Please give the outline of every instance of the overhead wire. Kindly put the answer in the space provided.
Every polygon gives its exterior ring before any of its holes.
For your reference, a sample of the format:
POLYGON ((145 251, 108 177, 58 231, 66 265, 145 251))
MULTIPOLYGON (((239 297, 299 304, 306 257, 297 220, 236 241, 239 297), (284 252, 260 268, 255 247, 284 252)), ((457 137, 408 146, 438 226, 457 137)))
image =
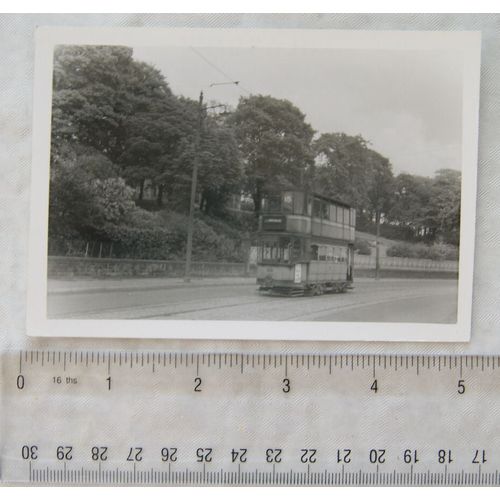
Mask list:
POLYGON ((217 66, 198 50, 193 47, 189 47, 192 51, 208 64, 211 67, 231 82, 233 82, 240 88, 249 95, 253 94, 242 85, 239 80, 236 80, 229 75, 217 66))

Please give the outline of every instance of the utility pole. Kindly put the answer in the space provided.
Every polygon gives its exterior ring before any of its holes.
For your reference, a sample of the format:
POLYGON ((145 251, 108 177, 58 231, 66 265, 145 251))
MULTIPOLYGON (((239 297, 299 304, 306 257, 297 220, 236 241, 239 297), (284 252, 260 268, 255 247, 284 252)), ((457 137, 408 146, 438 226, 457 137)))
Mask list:
POLYGON ((196 196, 197 182, 199 158, 199 153, 203 123, 203 91, 201 91, 199 96, 198 115, 198 123, 196 132, 194 157, 192 175, 189 214, 188 221, 187 240, 186 253, 185 274, 184 281, 189 283, 191 272, 192 250, 194 223, 195 200, 196 196))
MULTIPOLYGON (((192 249, 193 245, 194 219, 198 172, 199 168, 200 148, 201 138, 203 130, 203 124, 204 112, 207 110, 226 106, 218 104, 211 106, 203 106, 203 91, 201 91, 199 96, 198 113, 198 122, 195 139, 195 148, 191 184, 190 202, 187 233, 186 256, 184 282, 190 282, 191 276, 192 249)), ((238 85, 239 81, 232 81, 230 82, 213 83, 209 86, 211 87, 218 85, 238 85)))
POLYGON ((376 214, 376 233, 375 248, 376 252, 375 273, 375 279, 379 281, 380 275, 380 244, 379 240, 380 236, 380 211, 377 207, 376 214))

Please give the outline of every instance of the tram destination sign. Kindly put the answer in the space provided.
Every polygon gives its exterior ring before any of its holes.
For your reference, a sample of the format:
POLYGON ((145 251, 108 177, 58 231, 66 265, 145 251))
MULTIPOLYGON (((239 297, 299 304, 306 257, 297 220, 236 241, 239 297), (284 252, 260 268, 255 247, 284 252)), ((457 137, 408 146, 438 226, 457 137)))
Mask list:
POLYGON ((263 216, 262 223, 262 229, 267 230, 284 231, 286 228, 286 217, 283 215, 270 215, 268 216, 263 216))

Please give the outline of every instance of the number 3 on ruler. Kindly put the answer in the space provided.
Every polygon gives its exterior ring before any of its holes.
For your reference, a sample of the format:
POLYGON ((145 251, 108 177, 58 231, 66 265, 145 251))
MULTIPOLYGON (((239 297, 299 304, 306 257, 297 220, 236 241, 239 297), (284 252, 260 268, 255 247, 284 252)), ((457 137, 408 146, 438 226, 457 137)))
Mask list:
POLYGON ((285 378, 284 378, 282 383, 283 383, 282 391, 285 393, 289 393, 291 389, 290 380, 291 379, 285 378))

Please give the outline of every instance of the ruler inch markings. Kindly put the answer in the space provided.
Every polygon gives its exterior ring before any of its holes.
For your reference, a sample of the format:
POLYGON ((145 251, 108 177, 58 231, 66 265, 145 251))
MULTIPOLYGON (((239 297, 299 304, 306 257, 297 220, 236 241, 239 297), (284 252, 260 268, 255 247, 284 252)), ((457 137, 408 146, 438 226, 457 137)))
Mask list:
MULTIPOLYGON (((491 390, 488 382, 497 383, 490 375, 490 370, 497 370, 500 357, 496 355, 425 355, 319 354, 269 353, 265 354, 233 353, 175 353, 96 351, 74 350, 48 351, 40 349, 14 352, 6 370, 25 375, 44 373, 57 373, 57 370, 71 371, 70 376, 78 375, 78 390, 93 391, 85 382, 86 375, 107 369, 110 374, 111 364, 120 366, 124 358, 130 362, 130 369, 139 371, 130 375, 120 370, 115 376, 142 381, 169 359, 177 359, 177 368, 183 367, 200 370, 200 361, 209 371, 203 377, 217 376, 216 363, 211 364, 211 359, 224 362, 222 370, 240 369, 252 381, 272 380, 284 370, 286 378, 294 364, 309 372, 312 385, 306 389, 299 384, 292 385, 291 398, 296 388, 300 391, 296 403, 310 401, 325 389, 313 383, 333 373, 336 361, 344 372, 341 378, 332 380, 333 385, 348 376, 356 383, 349 392, 361 390, 357 382, 364 383, 360 370, 370 366, 376 376, 376 368, 383 369, 388 378, 395 377, 402 380, 403 388, 396 396, 403 398, 409 396, 408 388, 418 387, 415 370, 422 368, 426 371, 417 374, 429 380, 437 370, 443 374, 427 391, 432 396, 434 386, 448 391, 449 381, 459 374, 461 378, 474 375, 474 383, 466 393, 478 396, 476 391, 491 390), (244 371, 245 360, 248 366, 256 361, 265 373, 244 371), (145 363, 151 366, 151 370, 141 370, 145 363), (483 388, 481 380, 487 382, 483 388), (307 391, 316 395, 309 396, 307 391)), ((429 459, 422 459, 423 470, 415 471, 412 463, 409 471, 389 464, 371 470, 366 458, 362 468, 335 470, 332 459, 326 459, 329 467, 323 467, 320 459, 318 471, 307 462, 306 472, 303 467, 280 469, 278 464, 265 468, 265 462, 253 472, 243 471, 238 463, 238 473, 228 467, 220 468, 218 451, 215 455, 214 464, 203 464, 204 475, 198 479, 203 484, 285 484, 295 483, 312 485, 341 484, 414 485, 500 485, 499 471, 492 459, 485 465, 457 468, 468 452, 463 447, 463 439, 456 438, 459 445, 447 444, 459 458, 456 465, 446 465, 441 469, 429 459), (216 464, 215 471, 209 468, 216 464)), ((62 483, 109 484, 172 484, 176 481, 182 484, 191 484, 198 481, 196 469, 188 467, 181 471, 173 470, 170 479, 146 457, 146 462, 133 464, 133 471, 118 468, 108 469, 100 462, 94 467, 73 468, 70 461, 54 466, 55 458, 47 460, 46 447, 39 463, 27 459, 25 469, 26 481, 56 484, 62 483)), ((259 382, 259 392, 251 394, 255 397, 276 397, 275 389, 259 382)), ((44 391, 47 387, 28 384, 24 391, 44 391)), ((283 450, 284 462, 292 459, 288 448, 283 450)), ((485 448, 489 460, 493 445, 477 445, 485 448)), ((320 447, 319 457, 328 456, 328 450, 320 447)), ((415 444, 415 449, 430 444, 421 440, 415 444)), ((476 437, 486 437, 479 425, 476 437)), ((28 445, 38 444, 36 438, 29 438, 28 445)), ((399 450, 389 447, 386 456, 399 450)), ((468 403, 455 411, 466 411, 468 403)), ((207 442, 213 449, 217 449, 217 443, 207 442)), ((73 453, 79 454, 82 450, 75 447, 73 453)), ((334 393, 333 398, 341 397, 340 393, 334 393)), ((249 448, 249 454, 253 456, 254 450, 249 448)), ((450 395, 457 391, 452 386, 450 395)))

